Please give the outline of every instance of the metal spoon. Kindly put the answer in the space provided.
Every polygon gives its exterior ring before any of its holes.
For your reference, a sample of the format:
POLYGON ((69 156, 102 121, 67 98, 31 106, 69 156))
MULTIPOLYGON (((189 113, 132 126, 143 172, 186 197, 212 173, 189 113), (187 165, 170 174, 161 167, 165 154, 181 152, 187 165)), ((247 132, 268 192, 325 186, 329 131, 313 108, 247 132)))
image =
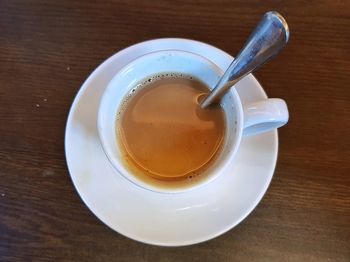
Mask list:
POLYGON ((289 28, 284 18, 279 13, 272 11, 265 14, 253 32, 241 50, 209 95, 201 103, 201 108, 205 108, 214 103, 219 103, 224 94, 235 84, 248 74, 254 71, 263 64, 279 53, 289 40, 289 28))

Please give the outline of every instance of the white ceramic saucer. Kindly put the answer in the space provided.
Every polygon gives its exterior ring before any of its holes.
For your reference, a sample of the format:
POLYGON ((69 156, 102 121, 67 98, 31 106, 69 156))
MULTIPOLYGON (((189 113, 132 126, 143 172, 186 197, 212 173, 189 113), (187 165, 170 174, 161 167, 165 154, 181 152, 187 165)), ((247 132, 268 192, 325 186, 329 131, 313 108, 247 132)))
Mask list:
MULTIPOLYGON (((165 194, 148 191, 133 184, 120 175, 110 164, 101 147, 97 131, 97 113, 100 99, 103 92, 108 83, 119 70, 137 57, 152 51, 171 49, 183 50, 197 53, 208 58, 225 70, 233 59, 230 55, 212 46, 200 42, 183 39, 158 39, 137 44, 122 50, 105 61, 89 76, 77 94, 70 111, 67 122, 65 138, 65 146, 67 163, 72 180, 79 194, 84 202, 97 217, 112 229, 132 239, 146 243, 165 246, 178 246, 194 244, 208 240, 220 235, 234 227, 240 222, 253 210, 265 193, 273 175, 277 157, 278 140, 277 131, 271 132, 256 136, 243 138, 239 151, 228 172, 211 183, 198 189, 186 193, 174 194, 165 194)), ((266 98, 264 91, 255 78, 251 74, 237 85, 237 89, 243 103, 248 103, 266 98)))

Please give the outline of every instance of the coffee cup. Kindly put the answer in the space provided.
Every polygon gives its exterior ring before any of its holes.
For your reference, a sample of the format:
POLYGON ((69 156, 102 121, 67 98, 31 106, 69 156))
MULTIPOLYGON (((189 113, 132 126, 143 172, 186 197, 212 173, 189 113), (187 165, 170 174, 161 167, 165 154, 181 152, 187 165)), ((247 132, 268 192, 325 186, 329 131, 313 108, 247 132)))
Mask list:
POLYGON ((225 115, 226 122, 225 131, 225 137, 220 151, 212 164, 194 178, 171 181, 155 179, 146 175, 142 177, 136 175, 125 160, 125 152, 121 149, 118 141, 117 122, 121 107, 125 104, 125 98, 131 96, 137 86, 143 81, 151 76, 169 73, 192 76, 202 82, 210 88, 214 87, 224 72, 216 65, 205 57, 189 52, 174 50, 165 50, 150 53, 136 59, 119 71, 109 83, 101 99, 99 108, 97 125, 102 147, 111 164, 120 174, 133 183, 145 189, 162 193, 178 193, 196 189, 209 183, 226 172, 229 163, 235 160, 235 156, 239 148, 242 137, 256 135, 276 129, 286 124, 289 116, 287 106, 284 100, 276 98, 262 100, 243 106, 239 96, 234 87, 221 99, 221 106, 225 115))

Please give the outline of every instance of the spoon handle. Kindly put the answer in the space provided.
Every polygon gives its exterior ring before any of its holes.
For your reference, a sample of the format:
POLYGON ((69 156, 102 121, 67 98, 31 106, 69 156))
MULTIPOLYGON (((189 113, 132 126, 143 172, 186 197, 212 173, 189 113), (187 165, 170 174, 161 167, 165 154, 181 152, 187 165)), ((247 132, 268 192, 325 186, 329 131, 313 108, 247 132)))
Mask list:
POLYGON ((252 72, 276 55, 277 55, 286 44, 289 38, 289 28, 284 18, 277 12, 272 11, 266 13, 261 20, 245 44, 217 84, 208 97, 201 102, 201 107, 205 108, 213 103, 218 103, 223 95, 227 92, 227 90, 248 74, 252 72))

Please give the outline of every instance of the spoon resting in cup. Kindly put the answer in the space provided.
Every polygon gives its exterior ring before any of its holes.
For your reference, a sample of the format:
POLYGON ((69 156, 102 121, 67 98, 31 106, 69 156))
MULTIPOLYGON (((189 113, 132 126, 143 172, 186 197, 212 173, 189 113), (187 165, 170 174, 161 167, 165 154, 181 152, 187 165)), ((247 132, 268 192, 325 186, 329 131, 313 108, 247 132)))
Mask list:
POLYGON ((201 108, 206 108, 213 104, 219 103, 221 99, 229 89, 250 73, 254 71, 281 51, 288 41, 289 37, 289 28, 284 18, 278 13, 274 11, 265 13, 265 14, 245 44, 237 56, 233 61, 210 93, 200 104, 201 108))

